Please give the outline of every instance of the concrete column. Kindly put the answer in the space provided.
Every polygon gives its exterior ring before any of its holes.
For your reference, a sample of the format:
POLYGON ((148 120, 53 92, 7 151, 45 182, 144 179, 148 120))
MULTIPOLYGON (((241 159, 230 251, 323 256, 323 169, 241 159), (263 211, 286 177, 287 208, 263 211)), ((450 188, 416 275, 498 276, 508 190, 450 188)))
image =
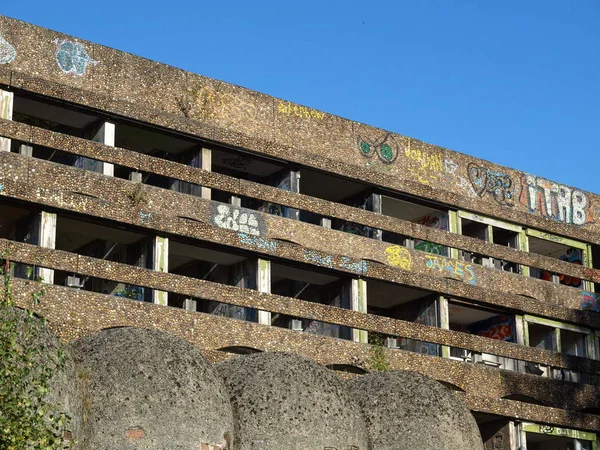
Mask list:
MULTIPOLYGON (((201 155, 201 169, 207 171, 212 171, 212 153, 211 149, 202 148, 201 155)), ((205 187, 203 186, 201 189, 201 197, 205 199, 211 199, 211 188, 205 187)))
MULTIPOLYGON (((95 142, 101 143, 110 146, 115 146, 115 124, 110 122, 104 122, 95 134, 92 139, 95 142)), ((102 168, 98 171, 108 176, 114 176, 114 165, 110 163, 102 162, 100 163, 102 168)))
MULTIPOLYGON (((367 284, 366 280, 360 279, 353 279, 351 289, 351 308, 352 310, 361 312, 367 314, 367 284)), ((352 341, 363 343, 368 343, 368 332, 365 330, 352 329, 352 341)))
MULTIPOLYGON (((200 169, 210 171, 212 166, 212 153, 210 149, 204 148, 196 148, 174 156, 176 161, 189 166, 200 169)), ((211 189, 180 180, 171 180, 171 184, 170 189, 175 191, 208 199, 211 199, 211 189)))
POLYGON ((325 228, 331 229, 332 223, 330 218, 322 218, 319 225, 325 228))
MULTIPOLYGON (((257 289, 259 292, 270 293, 271 291, 271 262, 267 260, 262 259, 258 259, 257 282, 257 289)), ((265 325, 271 325, 271 312, 258 310, 258 323, 265 325)))
MULTIPOLYGON (((153 262, 152 260, 153 270, 160 272, 168 272, 168 264, 169 242, 168 238, 156 236, 153 240, 153 262)), ((168 292, 159 291, 155 289, 153 292, 153 303, 168 306, 168 292)))
POLYGON ((187 310, 188 311, 197 311, 197 301, 192 299, 185 299, 184 302, 183 309, 187 310))
POLYGON ((32 157, 33 155, 33 147, 28 145, 22 144, 21 144, 19 148, 19 154, 26 156, 32 157))
MULTIPOLYGON (((56 242, 56 229, 57 219, 56 214, 45 212, 32 215, 18 223, 16 238, 19 241, 47 248, 54 249, 56 242)), ((41 279, 43 283, 54 284, 54 269, 38 268, 34 274, 34 279, 41 279)), ((26 267, 31 267, 24 264, 18 264, 15 270, 15 275, 19 277, 30 278, 32 274, 26 267)))
POLYGON ((241 207, 241 198, 236 196, 231 196, 229 202, 230 204, 234 206, 241 207))
MULTIPOLYGON (((13 112, 14 94, 11 92, 0 90, 0 118, 5 119, 12 120, 13 112)), ((11 139, 7 138, 0 137, 0 151, 6 151, 10 152, 11 144, 11 139)))
MULTIPOLYGON (((440 328, 448 330, 449 328, 449 311, 448 300, 445 296, 440 296, 438 300, 439 304, 439 310, 440 328)), ((442 344, 441 348, 442 358, 450 358, 450 347, 442 344)))

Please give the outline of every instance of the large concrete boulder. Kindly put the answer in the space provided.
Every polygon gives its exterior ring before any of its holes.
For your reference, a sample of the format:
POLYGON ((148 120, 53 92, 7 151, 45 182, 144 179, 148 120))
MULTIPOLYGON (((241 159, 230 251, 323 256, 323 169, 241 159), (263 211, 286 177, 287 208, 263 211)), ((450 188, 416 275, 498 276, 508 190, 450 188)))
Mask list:
POLYGON ((483 450, 483 444, 476 421, 466 406, 448 389, 436 381, 414 372, 399 371, 377 372, 357 377, 347 382, 353 395, 361 407, 367 423, 370 441, 369 450, 483 450))
POLYGON ((80 449, 109 450, 142 449, 207 449, 228 448, 226 441, 231 439, 233 428, 233 417, 226 389, 217 373, 196 348, 187 342, 169 334, 153 330, 133 328, 117 328, 103 331, 71 343, 71 349, 76 365, 78 390, 81 397, 80 409, 77 414, 74 435, 80 449))
POLYGON ((233 450, 322 450, 326 448, 343 450, 354 447, 362 450, 367 448, 367 431, 359 408, 341 382, 332 371, 300 356, 283 353, 259 353, 240 357, 217 364, 217 368, 223 377, 229 390, 234 411, 236 440, 233 450))

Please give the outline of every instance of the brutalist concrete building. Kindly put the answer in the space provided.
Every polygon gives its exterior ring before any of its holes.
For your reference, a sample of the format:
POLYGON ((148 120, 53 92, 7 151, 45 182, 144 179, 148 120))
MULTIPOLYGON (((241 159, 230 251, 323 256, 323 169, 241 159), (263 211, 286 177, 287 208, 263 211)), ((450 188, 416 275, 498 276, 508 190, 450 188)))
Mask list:
MULTIPOLYGON (((163 331, 187 341, 211 362, 225 365, 225 381, 240 384, 234 364, 240 354, 282 352, 300 355, 304 363, 290 363, 299 374, 309 359, 363 393, 378 391, 359 381, 373 370, 373 342, 392 369, 415 371, 446 386, 473 413, 486 449, 596 449, 600 423, 600 299, 594 292, 600 289, 600 196, 403 136, 0 16, 0 245, 14 263, 15 294, 20 305, 29 307, 32 271, 46 283, 43 301, 35 307, 64 342, 71 342, 124 326, 163 331)), ((424 420, 421 434, 435 434, 437 426, 424 420)), ((142 439, 144 432, 128 429, 125 438, 142 439)), ((161 347, 160 340, 149 339, 147 345, 161 347)), ((369 397, 359 402, 369 413, 369 397)), ((384 412, 393 424, 394 408, 384 412)), ((349 441, 347 448, 364 448, 349 441)))

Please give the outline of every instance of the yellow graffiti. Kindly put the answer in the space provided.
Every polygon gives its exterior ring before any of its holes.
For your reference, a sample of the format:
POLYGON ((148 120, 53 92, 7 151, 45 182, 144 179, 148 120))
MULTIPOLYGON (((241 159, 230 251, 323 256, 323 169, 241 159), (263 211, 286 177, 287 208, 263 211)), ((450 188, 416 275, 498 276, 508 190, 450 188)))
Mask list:
POLYGON ((453 260, 433 255, 425 255, 427 259, 427 268, 442 273, 447 273, 453 277, 457 277, 470 284, 475 285, 477 282, 477 278, 475 270, 473 266, 457 260, 453 260))
POLYGON ((396 245, 388 247, 385 251, 387 260, 390 265, 394 266, 399 267, 405 270, 412 270, 412 258, 411 254, 409 250, 401 246, 396 245))
POLYGON ((240 118, 245 119, 256 117, 256 105, 248 101, 242 96, 237 96, 229 92, 222 92, 203 86, 196 92, 196 102, 200 111, 200 115, 204 118, 220 118, 230 120, 237 118, 239 120, 240 118))
POLYGON ((279 113, 290 115, 294 115, 298 117, 309 119, 312 118, 316 119, 321 120, 325 117, 325 113, 321 112, 305 107, 293 104, 289 102, 280 102, 277 109, 279 113))
POLYGON ((432 154, 426 151, 415 149, 411 149, 409 140, 409 144, 405 151, 405 156, 418 163, 416 168, 408 168, 409 172, 411 172, 420 183, 430 185, 432 181, 438 180, 440 174, 444 173, 444 165, 440 154, 432 154))

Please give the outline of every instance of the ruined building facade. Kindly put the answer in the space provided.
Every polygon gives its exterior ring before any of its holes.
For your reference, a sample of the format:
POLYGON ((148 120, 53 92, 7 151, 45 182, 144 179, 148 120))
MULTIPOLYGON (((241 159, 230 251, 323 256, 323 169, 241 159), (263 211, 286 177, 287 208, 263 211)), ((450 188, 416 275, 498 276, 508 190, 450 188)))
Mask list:
POLYGON ((391 368, 417 371, 450 387, 468 406, 478 422, 487 449, 596 449, 600 423, 600 300, 594 292, 600 289, 600 196, 399 135, 0 16, 0 246, 13 262, 18 303, 28 307, 31 269, 47 284, 43 301, 35 307, 66 342, 107 328, 133 326, 164 330, 188 340, 214 362, 238 353, 279 350, 300 354, 339 372, 363 373, 370 370, 372 354, 368 341, 380 341, 391 368))

